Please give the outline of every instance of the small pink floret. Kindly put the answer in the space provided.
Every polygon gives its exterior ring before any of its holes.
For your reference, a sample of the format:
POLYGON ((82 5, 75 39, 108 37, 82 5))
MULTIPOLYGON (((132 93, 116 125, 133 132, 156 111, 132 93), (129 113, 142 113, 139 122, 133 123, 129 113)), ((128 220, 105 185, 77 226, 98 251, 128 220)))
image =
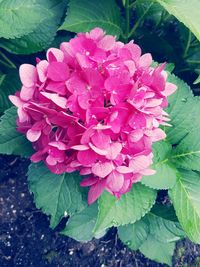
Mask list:
POLYGON ((151 175, 156 172, 149 167, 152 163, 152 144, 165 138, 165 134, 158 126, 163 125, 168 125, 168 115, 163 109, 168 105, 167 96, 171 95, 177 88, 174 84, 167 82, 167 74, 164 70, 165 64, 152 68, 152 54, 141 54, 141 48, 131 41, 127 45, 117 41, 114 36, 106 35, 101 28, 95 28, 91 32, 78 34, 75 38, 61 44, 60 49, 52 48, 47 51, 47 60, 36 59, 37 65, 22 64, 19 71, 23 89, 9 98, 18 109, 18 130, 26 135, 27 139, 32 142, 36 151, 30 159, 34 162, 43 161, 52 172, 58 174, 65 172, 79 171, 81 175, 87 175, 80 185, 85 186, 90 186, 88 197, 88 204, 92 203, 106 190, 118 198, 131 189, 132 185, 141 179, 143 175, 151 175))

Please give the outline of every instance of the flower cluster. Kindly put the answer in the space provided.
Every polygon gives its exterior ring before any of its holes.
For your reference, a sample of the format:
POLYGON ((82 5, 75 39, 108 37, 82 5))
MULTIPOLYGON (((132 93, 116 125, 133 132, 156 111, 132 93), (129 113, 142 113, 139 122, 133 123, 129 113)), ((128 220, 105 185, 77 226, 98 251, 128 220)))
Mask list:
POLYGON ((20 92, 17 92, 15 96, 10 96, 10 100, 18 109, 18 130, 26 135, 27 139, 32 142, 36 151, 30 159, 34 162, 44 161, 52 172, 58 174, 65 172, 79 171, 81 175, 87 175, 80 185, 90 187, 88 198, 89 205, 100 196, 104 189, 117 197, 131 189, 132 184, 140 180, 143 175, 151 175, 155 172, 148 167, 152 164, 152 143, 165 138, 165 134, 158 125, 167 125, 168 115, 163 109, 167 106, 167 96, 173 93, 176 89, 175 85, 166 81, 168 75, 164 70, 164 64, 155 68, 151 67, 152 63, 152 58, 150 54, 141 55, 141 48, 131 41, 127 44, 117 41, 114 36, 106 35, 101 28, 96 28, 88 33, 79 33, 75 38, 61 44, 60 49, 52 48, 47 51, 47 60, 41 60, 37 58, 37 65, 23 64, 20 68, 20 77, 23 85, 20 92))

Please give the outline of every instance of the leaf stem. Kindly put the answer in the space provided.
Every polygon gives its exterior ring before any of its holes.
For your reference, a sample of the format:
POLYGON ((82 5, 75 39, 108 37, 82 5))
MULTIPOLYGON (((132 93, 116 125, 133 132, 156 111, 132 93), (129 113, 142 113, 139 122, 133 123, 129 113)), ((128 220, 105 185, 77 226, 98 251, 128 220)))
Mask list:
POLYGON ((185 49, 183 54, 183 58, 185 58, 187 55, 190 45, 192 37, 192 34, 190 30, 188 30, 188 37, 185 49))
POLYGON ((131 9, 135 7, 137 3, 137 0, 135 1, 134 2, 130 4, 128 8, 131 9))
POLYGON ((154 3, 152 2, 143 14, 136 22, 134 26, 130 32, 128 36, 128 38, 131 38, 134 34, 136 30, 137 29, 144 18, 154 3))
POLYGON ((10 68, 16 68, 16 66, 4 53, 0 51, 0 56, 6 61, 4 62, 1 60, 0 59, 1 63, 10 68))
POLYGON ((130 15, 129 4, 129 0, 126 0, 125 7, 125 13, 126 25, 125 36, 126 42, 128 42, 130 27, 130 15))

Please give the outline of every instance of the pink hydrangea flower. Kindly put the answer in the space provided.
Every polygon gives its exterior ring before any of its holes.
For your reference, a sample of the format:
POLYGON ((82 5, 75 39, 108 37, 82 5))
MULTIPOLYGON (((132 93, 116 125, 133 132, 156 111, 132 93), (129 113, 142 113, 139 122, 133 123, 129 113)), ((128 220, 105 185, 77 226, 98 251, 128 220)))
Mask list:
POLYGON ((79 33, 75 38, 61 44, 60 49, 52 48, 47 51, 47 60, 37 59, 36 66, 25 64, 21 66, 19 71, 23 89, 14 96, 10 96, 10 100, 18 109, 18 130, 26 135, 36 151, 30 159, 34 162, 43 161, 52 172, 57 174, 78 171, 87 177, 81 182, 81 186, 90 186, 88 197, 89 204, 93 203, 105 190, 118 197, 131 189, 132 185, 141 179, 143 175, 151 175, 155 172, 149 167, 152 163, 152 144, 165 138, 165 134, 158 126, 163 125, 168 125, 168 114, 163 110, 167 105, 167 96, 173 93, 176 89, 175 85, 166 81, 168 75, 164 70, 164 64, 155 68, 151 67, 152 61, 151 53, 142 55, 140 47, 131 41, 127 44, 115 40, 114 36, 106 35, 101 28, 96 28, 88 33, 79 33))

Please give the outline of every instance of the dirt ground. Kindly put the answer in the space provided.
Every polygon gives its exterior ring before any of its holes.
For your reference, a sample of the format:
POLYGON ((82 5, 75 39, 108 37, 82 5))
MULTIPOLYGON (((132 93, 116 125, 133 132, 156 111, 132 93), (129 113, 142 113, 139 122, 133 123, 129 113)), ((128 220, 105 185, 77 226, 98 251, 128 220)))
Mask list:
MULTIPOLYGON (((145 258, 141 253, 132 251, 123 245, 117 237, 116 233, 116 229, 111 229, 106 236, 98 240, 95 239, 87 243, 80 243, 59 234, 59 230, 62 229, 66 221, 62 221, 54 231, 49 228, 49 218, 36 209, 33 200, 33 196, 28 192, 26 174, 29 161, 11 156, 0 156, 0 267, 10 267, 15 266, 32 267, 45 267, 43 266, 53 267, 130 267, 134 266, 139 267, 147 266, 154 267, 164 267, 165 265, 156 263, 145 258)), ((189 240, 183 240, 177 244, 176 250, 173 260, 173 266, 194 267, 200 267, 200 246, 192 244, 189 240)))

